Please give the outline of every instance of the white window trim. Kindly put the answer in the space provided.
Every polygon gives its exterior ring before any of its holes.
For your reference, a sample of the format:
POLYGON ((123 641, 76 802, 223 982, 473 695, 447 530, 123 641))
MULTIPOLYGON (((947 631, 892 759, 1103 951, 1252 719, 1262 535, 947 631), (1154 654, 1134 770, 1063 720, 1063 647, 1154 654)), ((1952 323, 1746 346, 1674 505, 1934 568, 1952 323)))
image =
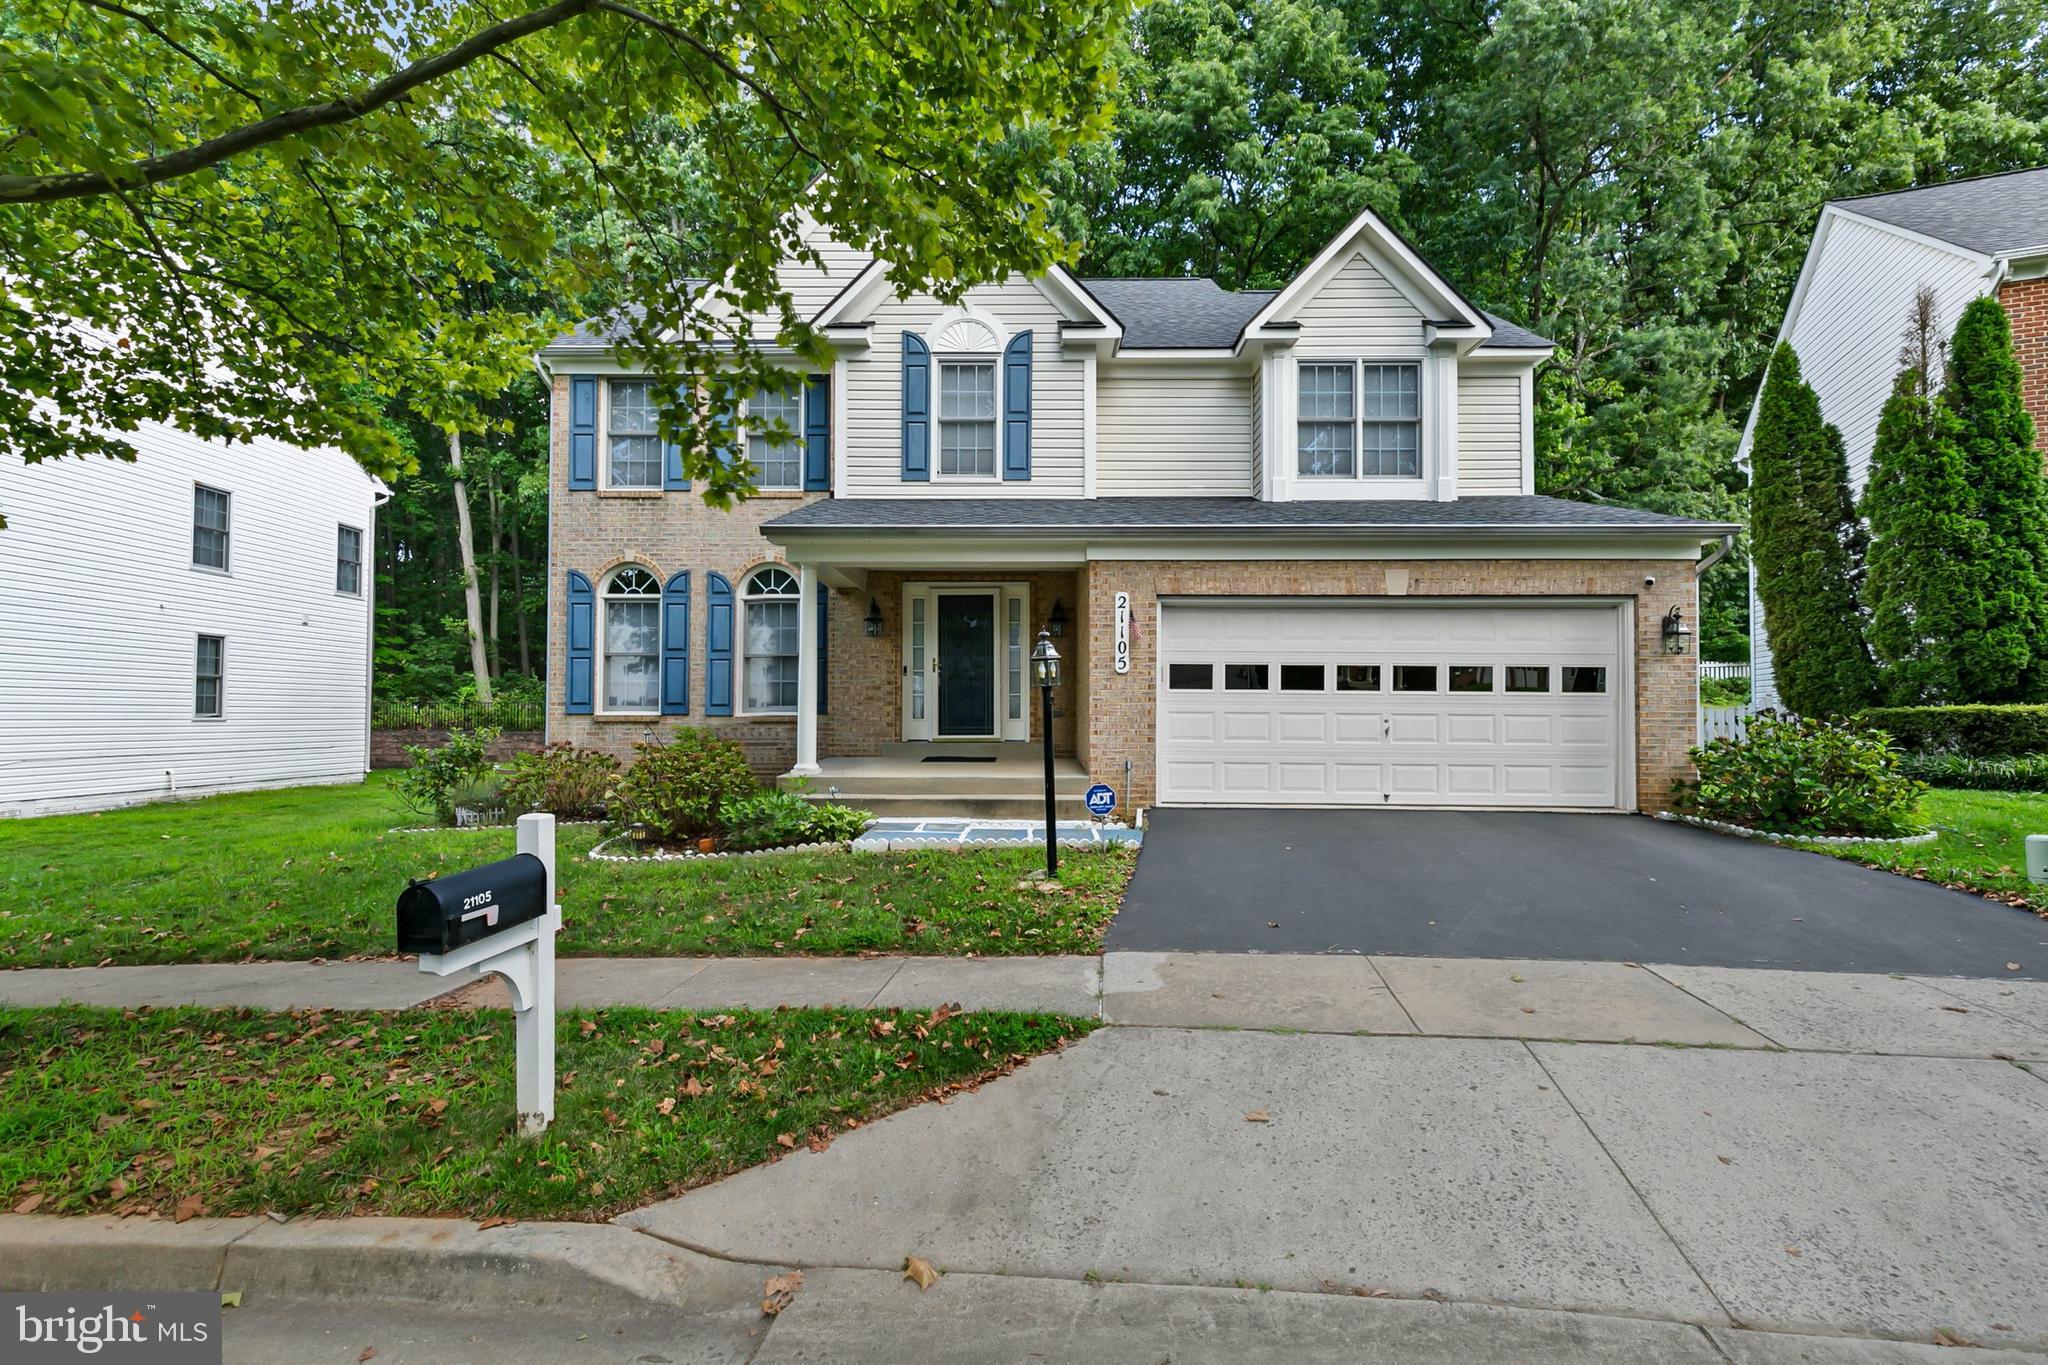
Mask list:
POLYGON ((736 636, 734 654, 734 714, 740 716, 795 718, 801 710, 803 692, 800 671, 797 703, 785 708, 756 708, 748 705, 746 684, 747 646, 747 606, 753 602, 788 601, 797 605, 797 651, 788 655, 767 655, 763 657, 796 659, 798 669, 802 670, 804 631, 816 629, 815 620, 807 613, 801 574, 795 566, 776 562, 755 565, 740 580, 734 626, 736 636), (756 579, 768 570, 781 570, 797 587, 793 594, 757 594, 752 590, 756 579))
POLYGON ((192 718, 197 723, 222 723, 225 719, 225 689, 227 636, 223 633, 217 634, 202 631, 195 632, 193 713, 192 718), (219 641, 219 671, 216 677, 216 712, 209 714, 199 712, 197 699, 198 669, 198 642, 204 639, 213 639, 219 641))
POLYGON ((362 528, 345 523, 337 523, 336 561, 337 577, 336 595, 361 599, 364 595, 367 564, 367 538, 362 528), (340 551, 340 535, 341 531, 352 531, 357 535, 356 586, 354 590, 344 590, 339 586, 338 577, 341 560, 340 551))
POLYGON ((597 613, 593 689, 594 712, 600 715, 636 717, 658 716, 660 712, 661 622, 660 575, 650 566, 636 561, 614 566, 602 576, 597 597, 597 613), (609 705, 607 684, 609 649, 608 606, 612 601, 653 602, 656 607, 657 637, 653 657, 655 664, 655 699, 652 708, 615 708, 609 705), (625 571, 636 569, 647 574, 658 585, 655 594, 619 594, 612 590, 617 577, 625 571))
POLYGON ((225 499, 226 523, 221 532, 225 548, 224 563, 219 566, 201 564, 196 559, 194 550, 188 545, 188 567, 196 571, 227 576, 232 575, 234 535, 233 491, 195 481, 192 486, 193 496, 189 506, 189 530, 195 532, 199 529, 198 520, 197 493, 202 490, 218 494, 225 499))
MULTIPOLYGON (((665 484, 665 471, 661 465, 665 455, 657 458, 655 479, 652 483, 623 485, 614 481, 612 462, 612 391, 614 384, 624 382, 651 383, 645 375, 628 373, 606 376, 600 386, 599 438, 602 445, 602 476, 599 486, 602 491, 640 493, 663 491, 665 484)), ((660 439, 657 424, 656 439, 660 439)), ((646 433, 629 433, 640 436, 646 433)))
POLYGON ((1005 405, 1005 351, 1013 335, 998 318, 981 310, 956 307, 940 314, 924 335, 930 350, 931 444, 930 471, 931 481, 977 485, 996 484, 1003 482, 1003 441, 1005 405), (990 364, 993 374, 993 403, 994 455, 990 474, 947 474, 943 472, 942 368, 948 364, 990 364), (982 328, 992 339, 989 349, 961 349, 958 345, 942 346, 941 342, 963 322, 982 328))
MULTIPOLYGON (((805 466, 808 456, 806 419, 811 402, 810 386, 807 379, 796 389, 797 419, 792 429, 797 451, 796 474, 795 482, 790 484, 755 484, 758 492, 804 492, 805 466)), ((751 413, 754 398, 750 397, 741 404, 741 409, 736 418, 736 441, 739 452, 751 462, 750 431, 746 419, 751 413)))
POLYGON ((1380 488, 1425 489, 1432 473, 1429 441, 1430 367, 1426 357, 1329 356, 1296 358, 1292 402, 1289 481, 1307 488, 1348 488, 1361 485, 1380 488), (1399 366, 1414 369, 1417 377, 1417 473, 1413 475, 1369 474, 1365 472, 1363 370, 1369 366, 1399 366), (1348 475, 1311 475, 1300 470, 1300 377, 1303 367, 1350 366, 1353 376, 1353 412, 1350 422, 1353 435, 1353 472, 1348 475))

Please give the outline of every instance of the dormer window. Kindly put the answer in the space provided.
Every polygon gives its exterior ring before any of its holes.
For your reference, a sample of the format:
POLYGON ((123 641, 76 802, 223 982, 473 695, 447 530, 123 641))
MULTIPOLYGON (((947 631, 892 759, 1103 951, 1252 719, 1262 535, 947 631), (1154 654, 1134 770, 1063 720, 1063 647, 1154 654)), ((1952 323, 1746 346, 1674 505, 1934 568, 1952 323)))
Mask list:
POLYGON ((995 478, 996 472, 996 367, 994 361, 940 361, 939 408, 939 473, 944 477, 995 478))
POLYGON ((1421 442, 1420 365, 1365 361, 1303 362, 1298 371, 1297 471, 1302 478, 1360 478, 1415 479, 1421 478, 1421 442))

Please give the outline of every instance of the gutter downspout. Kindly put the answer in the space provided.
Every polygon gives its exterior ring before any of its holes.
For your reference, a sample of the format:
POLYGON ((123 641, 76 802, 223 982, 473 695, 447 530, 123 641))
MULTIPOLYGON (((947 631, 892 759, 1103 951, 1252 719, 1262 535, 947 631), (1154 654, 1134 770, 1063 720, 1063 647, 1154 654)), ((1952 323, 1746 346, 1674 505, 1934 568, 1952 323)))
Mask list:
POLYGON ((1735 539, 1735 532, 1722 534, 1716 549, 1704 559, 1699 561, 1695 568, 1695 578, 1700 576, 1731 553, 1735 539))
MULTIPOLYGON (((533 358, 533 365, 542 382, 547 398, 548 433, 547 442, 547 533, 544 575, 544 604, 551 603, 555 580, 553 529, 554 374, 543 358, 537 353, 533 358)), ((553 743, 552 724, 552 709, 549 703, 547 685, 555 642, 550 636, 552 612, 545 606, 542 620, 543 706, 543 746, 553 743)))

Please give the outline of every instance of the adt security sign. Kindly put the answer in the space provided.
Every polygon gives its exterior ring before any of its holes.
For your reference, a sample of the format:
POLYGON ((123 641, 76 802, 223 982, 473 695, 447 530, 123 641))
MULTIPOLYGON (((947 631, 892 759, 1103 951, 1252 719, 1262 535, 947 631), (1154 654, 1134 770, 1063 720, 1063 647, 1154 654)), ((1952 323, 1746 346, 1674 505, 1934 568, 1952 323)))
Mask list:
POLYGON ((1116 797, 1113 789, 1105 784, 1096 783, 1087 790, 1084 797, 1086 808, 1095 816, 1108 816, 1116 807, 1116 797))

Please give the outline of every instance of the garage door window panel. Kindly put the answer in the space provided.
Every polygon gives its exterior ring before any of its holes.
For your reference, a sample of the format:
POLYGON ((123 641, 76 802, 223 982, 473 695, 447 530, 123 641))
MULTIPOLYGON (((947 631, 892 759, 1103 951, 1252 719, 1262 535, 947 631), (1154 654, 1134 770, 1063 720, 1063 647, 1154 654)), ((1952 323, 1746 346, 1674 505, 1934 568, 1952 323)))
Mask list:
POLYGON ((1181 691, 1213 691, 1213 665, 1205 663, 1175 663, 1168 666, 1168 685, 1170 690, 1181 691))
POLYGON ((1280 669, 1280 690, 1287 692, 1321 692, 1326 689, 1325 666, 1320 664, 1281 664, 1280 669))
POLYGON ((1469 665, 1454 665, 1449 670, 1449 691, 1456 693, 1491 693, 1494 689, 1494 670, 1491 666, 1469 665))
POLYGON ((1224 666, 1225 689, 1231 691, 1267 691, 1270 687, 1270 670, 1268 664, 1228 664, 1224 666))
POLYGON ((1561 692, 1576 694, 1598 694, 1607 692, 1607 669, 1603 667, 1581 666, 1564 666, 1561 670, 1561 692))
POLYGON ((1404 665, 1393 666, 1393 690, 1400 692, 1435 692, 1438 687, 1438 671, 1435 665, 1404 665))
POLYGON ((1340 692, 1368 692, 1377 693, 1382 690, 1382 670, 1379 664, 1344 664, 1336 667, 1336 690, 1340 692))
POLYGON ((1550 689, 1549 679, 1550 669, 1546 666, 1509 666, 1506 670, 1506 691, 1510 693, 1548 693, 1550 689))

